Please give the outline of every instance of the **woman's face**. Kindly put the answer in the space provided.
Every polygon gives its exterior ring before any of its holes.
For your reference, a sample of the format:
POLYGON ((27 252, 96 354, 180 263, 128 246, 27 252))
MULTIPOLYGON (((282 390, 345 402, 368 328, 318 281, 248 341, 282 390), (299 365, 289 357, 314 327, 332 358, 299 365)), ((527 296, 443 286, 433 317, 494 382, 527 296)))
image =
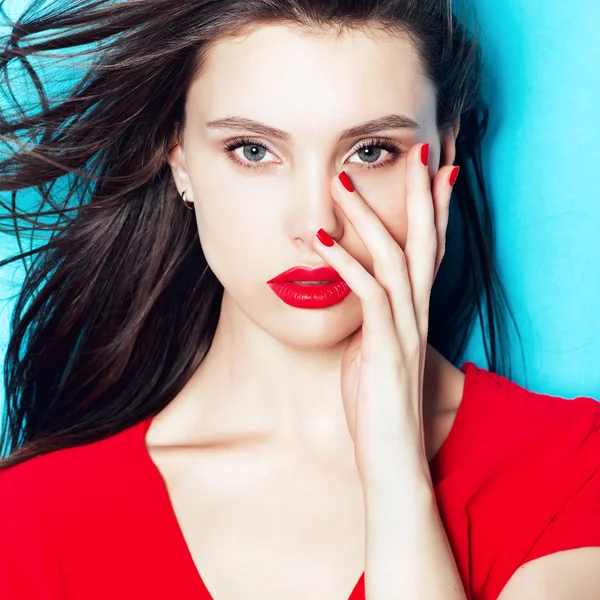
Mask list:
POLYGON ((239 310, 263 330, 292 346, 325 347, 342 341, 363 323, 359 299, 352 293, 343 302, 325 309, 302 309, 290 307, 276 296, 266 282, 293 266, 317 267, 325 264, 312 245, 316 230, 324 228, 373 275, 371 256, 330 195, 330 180, 343 169, 401 247, 405 244, 407 229, 405 202, 405 155, 414 143, 430 142, 430 178, 443 165, 454 161, 454 136, 441 137, 436 127, 435 89, 421 73, 412 45, 405 39, 361 32, 315 37, 284 25, 272 25, 259 28, 245 38, 220 42, 212 48, 205 70, 190 87, 186 100, 186 122, 181 145, 176 146, 169 158, 178 189, 194 202, 200 241, 209 265, 226 290, 223 310, 239 310), (344 131, 393 114, 415 122, 417 127, 395 127, 391 122, 372 132, 352 132, 339 138, 344 131), (240 128, 222 121, 236 118, 264 123, 263 131, 249 123, 240 128))

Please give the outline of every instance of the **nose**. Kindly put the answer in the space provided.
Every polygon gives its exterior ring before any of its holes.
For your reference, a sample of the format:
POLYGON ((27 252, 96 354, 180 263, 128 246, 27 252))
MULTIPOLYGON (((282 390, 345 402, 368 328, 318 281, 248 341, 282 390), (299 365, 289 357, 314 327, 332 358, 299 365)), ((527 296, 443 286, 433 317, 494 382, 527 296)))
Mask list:
POLYGON ((335 240, 339 241, 343 235, 344 227, 343 222, 344 218, 343 213, 336 203, 331 193, 330 184, 333 174, 327 173, 311 179, 306 179, 302 182, 296 181, 294 187, 291 203, 285 215, 285 227, 287 235, 296 245, 305 245, 312 247, 313 240, 317 231, 322 228, 335 240))

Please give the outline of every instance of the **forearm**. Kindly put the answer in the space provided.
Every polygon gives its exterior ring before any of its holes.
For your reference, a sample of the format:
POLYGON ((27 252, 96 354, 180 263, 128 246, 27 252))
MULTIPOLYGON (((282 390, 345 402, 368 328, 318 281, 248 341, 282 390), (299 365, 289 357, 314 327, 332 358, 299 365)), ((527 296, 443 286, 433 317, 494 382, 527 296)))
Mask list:
POLYGON ((365 489, 366 535, 365 580, 366 600, 466 600, 466 596, 454 558, 438 511, 434 494, 429 477, 415 474, 399 478, 396 470, 396 477, 387 477, 388 485, 365 489))

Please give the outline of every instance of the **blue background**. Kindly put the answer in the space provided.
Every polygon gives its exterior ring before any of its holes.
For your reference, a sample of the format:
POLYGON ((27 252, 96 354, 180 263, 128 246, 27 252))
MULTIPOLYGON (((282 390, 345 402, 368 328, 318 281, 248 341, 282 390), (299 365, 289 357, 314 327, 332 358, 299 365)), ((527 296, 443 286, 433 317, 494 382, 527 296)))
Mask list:
MULTIPOLYGON (((600 3, 596 0, 580 0, 567 3, 547 0, 475 0, 487 70, 486 85, 491 107, 490 125, 484 146, 484 164, 497 236, 496 256, 498 267, 522 335, 525 355, 523 366, 512 326, 513 380, 533 391, 568 397, 586 395, 600 400, 600 199, 596 186, 600 160, 600 110, 597 103, 600 97, 600 3)), ((0 269, 0 358, 4 359, 9 327, 9 317, 23 272, 21 267, 14 265, 0 269)), ((465 359, 486 367, 480 328, 475 327, 465 359)), ((17 251, 13 240, 0 237, 0 256, 6 257, 17 251)), ((27 5, 27 1, 15 0, 9 3, 11 16, 27 5)), ((5 397, 0 391, 0 413, 5 397)))

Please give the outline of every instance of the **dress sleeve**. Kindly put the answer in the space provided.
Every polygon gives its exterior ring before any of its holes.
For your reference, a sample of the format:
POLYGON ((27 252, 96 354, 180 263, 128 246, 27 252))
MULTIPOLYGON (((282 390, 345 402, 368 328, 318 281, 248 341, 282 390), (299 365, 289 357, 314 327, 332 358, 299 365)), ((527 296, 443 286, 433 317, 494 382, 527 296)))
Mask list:
MULTIPOLYGON (((523 562, 527 562, 546 555, 566 550, 588 547, 600 547, 600 423, 597 423, 582 442, 574 456, 570 471, 579 473, 579 479, 570 498, 560 507, 546 526, 523 562)), ((598 414, 600 415, 600 404, 598 414)))

